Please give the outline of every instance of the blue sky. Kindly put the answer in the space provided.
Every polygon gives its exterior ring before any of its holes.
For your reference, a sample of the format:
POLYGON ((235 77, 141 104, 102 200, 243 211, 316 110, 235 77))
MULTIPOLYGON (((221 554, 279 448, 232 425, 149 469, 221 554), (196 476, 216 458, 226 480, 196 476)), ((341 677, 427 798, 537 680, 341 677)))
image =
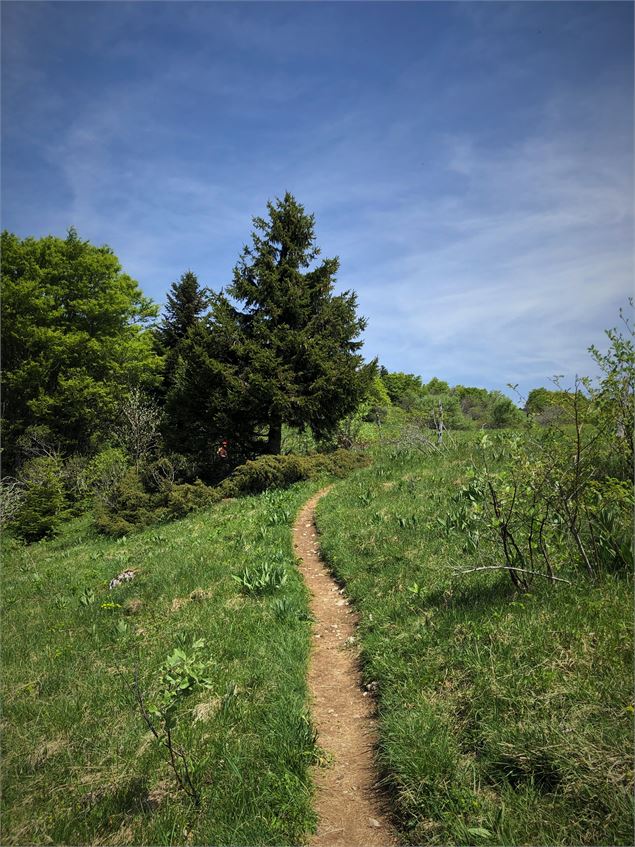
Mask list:
POLYGON ((241 247, 249 238, 252 216, 264 214, 266 201, 289 191, 316 217, 318 242, 324 256, 340 255, 339 289, 355 289, 368 324, 364 351, 390 368, 503 390, 509 381, 524 389, 548 384, 552 374, 590 373, 589 344, 603 344, 603 329, 613 325, 633 286, 633 5, 625 2, 400 3, 12 2, 2 2, 3 121, 2 226, 21 235, 63 234, 73 224, 85 239, 110 245, 147 295, 162 303, 169 285, 190 267, 204 284, 216 289, 228 284, 241 247))

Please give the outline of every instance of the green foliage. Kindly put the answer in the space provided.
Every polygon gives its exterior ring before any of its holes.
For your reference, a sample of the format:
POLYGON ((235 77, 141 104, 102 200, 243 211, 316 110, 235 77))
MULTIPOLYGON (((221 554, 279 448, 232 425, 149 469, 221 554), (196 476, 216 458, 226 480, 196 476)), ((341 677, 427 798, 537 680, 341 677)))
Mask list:
POLYGON ((467 423, 462 413, 458 398, 450 394, 442 394, 438 395, 427 395, 419 401, 414 416, 421 426, 430 429, 437 430, 441 422, 445 430, 451 430, 467 428, 467 423))
POLYGON ((593 577, 603 570, 630 570, 632 563, 632 511, 634 504, 631 485, 602 476, 601 442, 596 428, 578 415, 576 427, 534 432, 532 438, 515 435, 482 438, 471 467, 467 483, 460 488, 454 499, 455 508, 445 520, 463 539, 463 551, 476 554, 480 549, 482 565, 487 565, 490 545, 494 543, 515 587, 526 592, 537 572, 553 580, 561 569, 569 571, 574 563, 593 577))
POLYGON ((411 410, 421 398, 423 389, 421 377, 413 374, 408 374, 401 372, 389 372, 383 367, 380 375, 392 403, 408 410, 411 410))
MULTIPOLYGON (((567 561, 580 556, 570 535, 559 567, 572 585, 536 578, 529 592, 518 593, 503 570, 460 574, 474 566, 503 563, 497 538, 481 531, 474 544, 466 543, 472 502, 482 503, 483 493, 473 485, 468 471, 474 457, 474 433, 458 433, 443 451, 418 452, 377 449, 375 464, 339 485, 317 506, 321 548, 359 615, 359 632, 364 682, 377 689, 379 730, 378 761, 404 844, 630 844, 632 840, 632 581, 625 570, 604 568, 593 581, 567 561), (459 521, 462 509, 468 524, 462 533, 439 525, 449 513, 459 521)), ((505 443, 491 460, 492 473, 506 467, 511 445, 505 443)), ((490 434, 490 454, 501 437, 490 434)))
POLYGON ((340 478, 344 478, 357 469, 368 466, 372 460, 370 455, 361 451, 341 449, 332 452, 316 454, 302 458, 302 466, 308 479, 324 474, 330 475, 340 478))
POLYGON ((59 458, 46 456, 32 458, 21 468, 19 479, 21 490, 21 499, 12 518, 11 524, 14 534, 28 542, 33 542, 52 535, 66 516, 67 501, 63 475, 63 464, 59 458))
POLYGON ((196 274, 189 270, 183 274, 178 282, 172 283, 167 299, 163 318, 155 333, 158 349, 165 356, 164 365, 163 392, 167 391, 173 383, 180 353, 181 345, 190 330, 201 321, 209 302, 207 290, 200 287, 196 274))
POLYGON ((156 314, 156 308, 141 293, 136 282, 123 272, 117 259, 108 247, 95 247, 81 240, 72 228, 65 240, 53 237, 21 239, 7 232, 2 233, 2 297, 3 319, 2 345, 4 410, 5 468, 16 466, 17 458, 14 447, 18 438, 31 424, 46 425, 65 452, 88 449, 109 433, 119 400, 131 384, 155 384, 160 360, 152 350, 152 338, 145 326, 156 314))
POLYGON ((266 455, 250 461, 237 468, 229 478, 222 484, 221 489, 229 496, 256 494, 272 488, 284 488, 306 477, 303 470, 303 458, 294 456, 272 455, 266 455))
POLYGON ((196 274, 189 270, 181 276, 179 281, 172 284, 168 294, 163 318, 156 332, 162 348, 172 350, 178 347, 179 343, 185 338, 189 331, 201 318, 208 304, 208 297, 205 289, 201 288, 196 274))
POLYGON ((520 426, 523 422, 524 418, 521 411, 513 402, 510 398, 499 392, 490 392, 489 399, 491 428, 496 429, 511 428, 520 426))
POLYGON ((605 353, 592 346, 589 350, 602 375, 599 387, 591 392, 594 403, 597 408, 600 425, 611 433, 618 454, 619 472, 625 477, 632 477, 635 448, 635 336, 632 322, 633 298, 628 301, 630 309, 628 314, 621 308, 622 329, 614 328, 605 332, 611 344, 605 353))
POLYGON ((159 406, 153 399, 141 392, 139 388, 134 387, 119 405, 113 434, 115 442, 123 449, 132 462, 138 466, 142 460, 147 461, 156 451, 159 442, 158 433, 160 418, 159 406))
POLYGON ((264 449, 274 455, 281 451, 281 424, 310 429, 317 439, 332 432, 340 419, 357 407, 374 372, 374 365, 364 367, 358 338, 366 323, 356 316, 356 296, 353 292, 332 293, 339 260, 329 258, 307 271, 319 254, 314 235, 314 220, 289 193, 284 198, 268 205, 268 219, 255 218, 251 245, 244 248, 227 291, 231 300, 222 293, 212 297, 210 317, 192 329, 181 346, 181 361, 175 372, 174 385, 167 398, 167 436, 169 441, 211 465, 215 449, 222 439, 228 439, 236 463, 264 449))
POLYGON ((191 758, 183 747, 176 742, 174 735, 178 728, 179 718, 184 717, 179 711, 179 707, 183 700, 197 690, 212 688, 212 682, 206 675, 209 663, 201 658, 201 652, 205 645, 204 639, 193 640, 188 652, 182 648, 176 648, 167 658, 160 669, 158 689, 151 704, 147 704, 138 684, 138 677, 136 673, 133 689, 140 712, 145 722, 157 741, 167 752, 168 761, 180 787, 189 796, 196 806, 200 806, 200 791, 193 777, 193 767, 191 758))
POLYGON ((222 493, 217 489, 204 485, 199 479, 192 484, 171 484, 164 489, 166 497, 165 504, 165 516, 172 519, 184 517, 192 512, 208 508, 222 498, 222 493))
POLYGON ((109 450, 97 457, 91 465, 94 474, 102 469, 101 483, 94 487, 96 498, 94 509, 95 525, 101 533, 115 537, 127 535, 151 524, 184 517, 192 512, 207 509, 224 498, 252 495, 271 489, 284 489, 296 482, 326 475, 344 477, 354 470, 369 464, 369 456, 352 451, 340 450, 331 453, 302 456, 284 455, 265 455, 239 466, 233 474, 216 487, 208 486, 198 479, 192 484, 174 482, 178 463, 165 457, 140 468, 127 467, 120 451, 109 450))
POLYGON ((250 461, 237 468, 229 478, 218 487, 227 496, 239 496, 259 493, 269 489, 284 488, 300 480, 310 479, 323 475, 345 476, 357 468, 367 465, 370 460, 368 456, 358 452, 341 449, 334 452, 304 456, 266 455, 250 461))
POLYGON ((423 393, 429 395, 444 395, 449 393, 450 387, 446 381, 433 377, 428 383, 423 385, 423 393))
POLYGON ((233 579, 238 582, 244 592, 257 596, 273 593, 281 588, 287 582, 287 573, 284 566, 275 561, 265 561, 253 566, 246 566, 237 574, 233 575, 233 579))
POLYGON ((88 490, 99 498, 106 499, 129 467, 126 455, 121 448, 106 447, 90 459, 85 469, 85 483, 88 490))
POLYGON ((426 384, 422 383, 421 377, 400 372, 390 373, 383 367, 380 375, 392 402, 412 416, 415 421, 425 428, 437 429, 439 418, 439 403, 443 408, 443 425, 447 430, 470 429, 476 425, 486 428, 507 428, 520 426, 525 418, 510 398, 498 391, 487 391, 486 389, 459 385, 452 387, 444 380, 433 378, 426 384))
POLYGON ((151 497, 144 489, 139 472, 134 468, 129 468, 114 484, 107 496, 97 500, 95 507, 95 525, 100 532, 112 536, 117 537, 126 535, 153 522, 156 518, 151 497))
POLYGON ((64 525, 53 541, 26 547, 7 536, 3 541, 2 630, 3 780, 2 843, 92 844, 103 840, 129 844, 167 844, 176 840, 196 844, 301 844, 313 825, 308 754, 299 727, 307 705, 306 674, 310 625, 297 614, 278 619, 271 607, 272 600, 284 597, 306 615, 306 592, 294 562, 289 527, 301 505, 319 486, 307 484, 270 495, 217 504, 212 520, 201 514, 114 540, 94 535, 85 517, 64 525), (140 688, 149 706, 158 701, 165 658, 177 646, 190 656, 192 640, 205 639, 200 676, 213 682, 212 689, 197 685, 177 706, 174 741, 185 753, 201 803, 197 811, 171 774, 166 748, 152 738, 124 686, 138 667, 140 688), (274 561, 277 551, 284 551, 288 577, 283 589, 261 603, 239 596, 232 574, 257 561, 274 561), (109 580, 131 566, 138 570, 134 580, 109 591, 109 580), (92 589, 96 601, 85 607, 78 602, 85 589, 92 589), (272 512, 290 515, 284 523, 268 524, 272 512), (137 599, 136 613, 127 611, 137 599))

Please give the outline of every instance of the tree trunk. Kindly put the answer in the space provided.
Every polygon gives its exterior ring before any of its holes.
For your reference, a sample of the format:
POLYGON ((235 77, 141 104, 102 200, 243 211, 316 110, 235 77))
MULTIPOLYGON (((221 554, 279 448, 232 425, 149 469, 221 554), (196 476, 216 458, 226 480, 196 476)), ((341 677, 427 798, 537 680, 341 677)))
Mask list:
POLYGON ((278 454, 281 452, 282 430, 282 421, 280 415, 273 413, 270 418, 269 431, 268 435, 267 448, 266 452, 270 454, 278 454))

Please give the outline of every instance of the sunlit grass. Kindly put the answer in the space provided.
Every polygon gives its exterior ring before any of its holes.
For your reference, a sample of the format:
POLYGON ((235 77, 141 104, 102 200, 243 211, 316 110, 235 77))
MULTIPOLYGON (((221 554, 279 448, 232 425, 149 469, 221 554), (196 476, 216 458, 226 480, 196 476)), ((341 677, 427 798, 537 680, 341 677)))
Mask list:
POLYGON ((3 761, 2 843, 297 844, 313 823, 307 767, 312 757, 312 736, 306 720, 306 671, 309 636, 305 589, 295 566, 289 528, 298 507, 318 486, 308 482, 285 491, 219 504, 209 511, 117 541, 95 537, 86 518, 69 525, 60 539, 27 547, 6 541, 3 559, 3 761), (188 753, 203 800, 196 810, 178 786, 164 754, 144 725, 129 687, 137 666, 141 687, 151 695, 161 663, 175 646, 202 637, 213 689, 194 692, 182 707, 176 739, 188 753), (245 595, 231 575, 273 559, 287 574, 284 586, 263 597, 245 595), (136 572, 133 580, 109 590, 109 580, 128 568, 136 572))
POLYGON ((379 450, 377 463, 339 486, 317 507, 322 549, 361 613, 360 635, 365 681, 377 683, 380 720, 379 765, 406 840, 414 844, 632 844, 632 580, 607 576, 592 584, 579 572, 571 586, 535 581, 529 594, 518 596, 504 572, 455 576, 456 565, 468 565, 458 539, 446 538, 436 518, 446 515, 451 495, 464 480, 470 436, 442 454, 379 450))

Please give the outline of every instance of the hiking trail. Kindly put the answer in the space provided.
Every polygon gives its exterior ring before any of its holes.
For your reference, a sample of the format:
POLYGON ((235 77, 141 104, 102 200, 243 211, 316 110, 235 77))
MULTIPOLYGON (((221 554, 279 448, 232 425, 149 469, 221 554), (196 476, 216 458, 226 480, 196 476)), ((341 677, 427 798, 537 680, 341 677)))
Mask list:
POLYGON ((299 569, 312 596, 310 606, 314 621, 308 679, 312 720, 318 734, 318 743, 329 757, 328 765, 312 769, 316 789, 314 805, 318 818, 317 832, 309 841, 310 847, 393 847, 397 841, 377 791, 373 752, 377 737, 372 693, 362 690, 356 650, 350 648, 354 645, 357 617, 320 556, 315 517, 316 503, 330 490, 331 485, 316 494, 302 507, 293 529, 295 554, 301 559, 299 569))

